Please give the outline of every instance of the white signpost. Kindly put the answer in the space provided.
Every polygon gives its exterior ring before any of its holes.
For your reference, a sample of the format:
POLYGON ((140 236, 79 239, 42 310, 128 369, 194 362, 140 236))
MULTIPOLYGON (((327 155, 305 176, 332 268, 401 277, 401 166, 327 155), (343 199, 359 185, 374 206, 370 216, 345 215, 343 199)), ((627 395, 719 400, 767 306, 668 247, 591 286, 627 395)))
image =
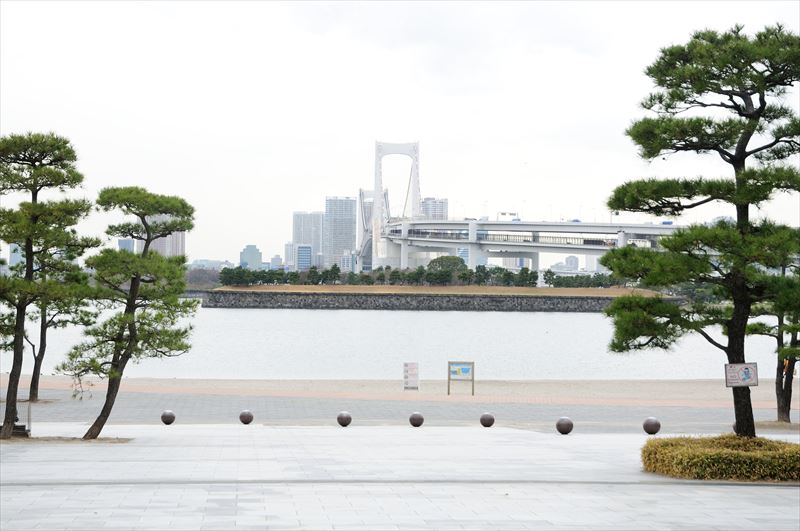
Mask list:
POLYGON ((451 385, 451 380, 467 380, 472 382, 472 394, 474 397, 474 391, 475 387, 474 382, 474 362, 454 361, 448 361, 448 381, 447 394, 450 395, 451 385))
POLYGON ((419 390, 419 381, 418 362, 405 362, 403 371, 404 375, 404 390, 419 390))
POLYGON ((757 363, 741 363, 737 364, 725 364, 726 387, 758 386, 758 382, 757 363))

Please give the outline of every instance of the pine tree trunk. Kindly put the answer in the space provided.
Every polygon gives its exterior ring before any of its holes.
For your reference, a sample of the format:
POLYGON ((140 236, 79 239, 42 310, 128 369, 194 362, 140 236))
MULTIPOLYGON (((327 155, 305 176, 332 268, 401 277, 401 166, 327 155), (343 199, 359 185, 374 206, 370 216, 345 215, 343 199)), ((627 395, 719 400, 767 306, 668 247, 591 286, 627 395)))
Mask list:
POLYGON ((34 357, 34 365, 29 390, 29 401, 34 402, 38 401, 38 393, 41 369, 47 346, 47 310, 46 306, 40 309, 40 333, 38 351, 34 357))
POLYGON ((736 421, 734 426, 736 435, 744 437, 756 437, 753 412, 751 403, 749 387, 733 387, 734 408, 736 421))
MULTIPOLYGON (((734 280, 737 284, 733 291, 733 306, 731 319, 728 323, 728 347, 727 354, 729 363, 745 363, 745 332, 750 313, 750 306, 745 289, 741 286, 745 283, 742 275, 740 279, 734 280)), ((755 426, 749 387, 732 387, 734 403, 735 421, 734 427, 736 435, 746 437, 756 437, 755 426)))
POLYGON ((791 423, 790 415, 792 392, 793 374, 796 364, 796 359, 792 356, 788 361, 788 363, 785 367, 783 360, 778 359, 778 365, 776 373, 776 380, 777 420, 783 422, 791 423))
POLYGON ((13 355, 12 368, 10 372, 6 400, 6 405, 2 427, 0 430, 0 439, 7 439, 11 437, 17 414, 17 398, 19 382, 23 362, 24 346, 23 340, 25 329, 25 306, 17 306, 15 319, 13 355))
POLYGON ((96 439, 100 434, 110 415, 120 388, 122 373, 124 369, 124 363, 115 371, 115 375, 109 377, 105 402, 98 417, 84 435, 82 439, 96 439))
POLYGON ((33 373, 32 373, 29 391, 29 396, 28 398, 30 402, 38 402, 38 393, 41 369, 42 364, 43 362, 44 354, 42 351, 40 355, 35 356, 34 361, 33 373))

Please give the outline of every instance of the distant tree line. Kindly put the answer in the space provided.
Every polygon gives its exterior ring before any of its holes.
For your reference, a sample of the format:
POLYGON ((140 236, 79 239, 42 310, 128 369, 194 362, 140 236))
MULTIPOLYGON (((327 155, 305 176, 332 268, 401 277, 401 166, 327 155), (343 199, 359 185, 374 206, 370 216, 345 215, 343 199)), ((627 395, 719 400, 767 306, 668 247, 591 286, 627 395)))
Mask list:
POLYGON ((618 277, 610 274, 596 273, 592 275, 558 275, 549 269, 543 273, 543 280, 545 284, 552 287, 565 288, 577 288, 581 287, 602 288, 621 285, 625 282, 618 277))
POLYGON ((430 261, 427 267, 421 266, 414 269, 399 269, 388 267, 379 267, 369 273, 342 272, 338 266, 334 265, 329 269, 320 270, 314 267, 302 272, 285 272, 281 270, 251 270, 240 267, 223 269, 219 274, 219 282, 223 285, 236 285, 247 286, 252 285, 305 284, 309 285, 328 284, 361 285, 484 285, 536 287, 538 280, 538 272, 525 267, 516 272, 497 266, 488 267, 481 265, 472 270, 467 267, 462 258, 451 256, 443 256, 430 261))

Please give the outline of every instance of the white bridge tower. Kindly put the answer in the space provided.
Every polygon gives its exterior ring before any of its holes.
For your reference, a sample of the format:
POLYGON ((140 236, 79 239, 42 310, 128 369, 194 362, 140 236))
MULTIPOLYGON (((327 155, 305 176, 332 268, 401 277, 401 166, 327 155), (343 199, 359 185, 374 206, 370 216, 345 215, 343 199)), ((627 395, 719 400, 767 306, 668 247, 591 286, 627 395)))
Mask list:
MULTIPOLYGON (((388 243, 383 237, 385 227, 389 217, 389 212, 384 212, 384 201, 379 199, 384 197, 384 192, 382 172, 382 160, 384 156, 396 154, 410 157, 412 161, 408 187, 409 191, 406 198, 406 205, 410 204, 410 212, 403 211, 403 218, 419 219, 421 212, 421 199, 419 181, 419 143, 394 143, 376 142, 375 161, 375 181, 373 190, 374 196, 372 214, 372 265, 373 269, 380 266, 390 265, 388 243)), ((407 259, 401 261, 400 266, 405 268, 407 259)), ((401 257, 405 257, 407 253, 402 253, 401 257)))

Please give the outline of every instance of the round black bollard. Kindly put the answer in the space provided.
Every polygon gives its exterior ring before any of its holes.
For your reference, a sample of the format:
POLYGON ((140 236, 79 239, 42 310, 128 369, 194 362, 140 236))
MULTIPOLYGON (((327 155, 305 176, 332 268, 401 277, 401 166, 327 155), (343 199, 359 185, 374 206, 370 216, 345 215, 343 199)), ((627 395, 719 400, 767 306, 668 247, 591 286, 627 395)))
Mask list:
POLYGON ((254 417, 253 413, 249 410, 244 410, 239 414, 239 419, 242 423, 246 425, 251 423, 253 421, 254 417))
POLYGON ((165 425, 169 425, 173 423, 175 421, 176 417, 173 411, 169 410, 164 410, 161 415, 161 420, 165 425))
POLYGON ((338 424, 342 427, 346 427, 352 422, 352 418, 349 412, 343 411, 338 414, 337 419, 338 424))
POLYGON ((488 413, 484 413, 480 418, 480 422, 483 427, 490 427, 494 424, 495 420, 494 416, 492 414, 488 413))
POLYGON ((573 422, 570 418, 566 417, 560 417, 556 424, 556 428, 559 433, 563 435, 569 434, 572 430, 574 426, 573 422))
POLYGON ((643 424, 643 428, 646 433, 650 435, 653 435, 659 432, 661 425, 657 418, 653 417, 649 417, 644 420, 643 424))
POLYGON ((409 420, 410 424, 414 427, 419 427, 423 424, 424 420, 424 417, 418 412, 414 412, 409 418, 409 420))

